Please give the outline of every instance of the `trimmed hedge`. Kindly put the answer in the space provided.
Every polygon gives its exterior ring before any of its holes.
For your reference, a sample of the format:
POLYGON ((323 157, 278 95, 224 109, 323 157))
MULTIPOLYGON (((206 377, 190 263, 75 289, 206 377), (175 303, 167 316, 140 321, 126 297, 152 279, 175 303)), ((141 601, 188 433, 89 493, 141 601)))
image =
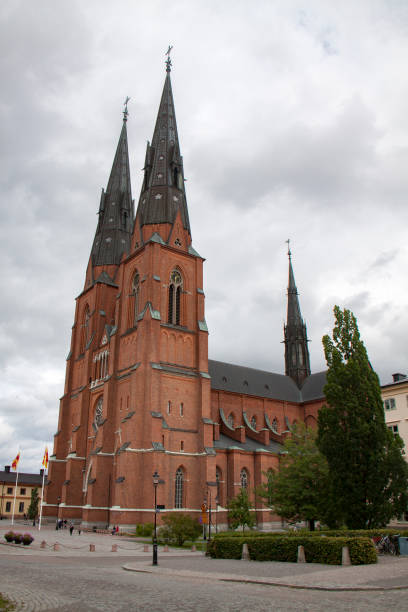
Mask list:
POLYGON ((322 530, 310 531, 306 529, 270 532, 261 532, 253 530, 249 530, 244 533, 240 532, 222 532, 214 535, 214 538, 235 538, 235 537, 248 539, 250 538, 267 537, 319 537, 323 536, 332 537, 364 537, 368 538, 377 537, 381 537, 385 535, 399 535, 403 537, 408 537, 408 530, 402 530, 383 528, 378 529, 356 530, 339 529, 341 530, 322 530))
POLYGON ((377 563, 377 556, 375 548, 370 538, 366 537, 324 537, 320 538, 304 536, 290 536, 274 535, 267 537, 240 537, 234 536, 228 539, 226 536, 214 538, 208 545, 207 553, 213 558, 241 559, 243 542, 247 542, 250 559, 260 561, 273 561, 296 562, 298 546, 303 545, 305 552, 306 561, 310 562, 334 565, 341 565, 343 546, 348 546, 350 554, 351 563, 355 565, 377 563))

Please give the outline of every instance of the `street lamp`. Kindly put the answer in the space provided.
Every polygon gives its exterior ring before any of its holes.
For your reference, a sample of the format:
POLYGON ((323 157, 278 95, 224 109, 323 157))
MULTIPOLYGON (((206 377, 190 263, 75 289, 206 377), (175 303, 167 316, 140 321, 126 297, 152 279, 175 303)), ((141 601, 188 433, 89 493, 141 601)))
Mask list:
POLYGON ((208 492, 209 504, 209 527, 208 540, 210 543, 211 539, 211 516, 212 504, 211 489, 208 489, 207 494, 208 492))
POLYGON ((158 565, 157 544, 157 491, 157 487, 159 483, 159 475, 156 469, 153 475, 154 495, 154 526, 153 549, 153 560, 152 565, 158 565))
POLYGON ((61 501, 61 497, 59 495, 57 498, 57 513, 56 526, 56 530, 58 530, 59 526, 59 506, 61 501))
POLYGON ((216 504, 215 512, 216 510, 215 514, 216 528, 216 533, 218 533, 218 511, 219 499, 218 495, 216 495, 215 500, 215 506, 216 504))

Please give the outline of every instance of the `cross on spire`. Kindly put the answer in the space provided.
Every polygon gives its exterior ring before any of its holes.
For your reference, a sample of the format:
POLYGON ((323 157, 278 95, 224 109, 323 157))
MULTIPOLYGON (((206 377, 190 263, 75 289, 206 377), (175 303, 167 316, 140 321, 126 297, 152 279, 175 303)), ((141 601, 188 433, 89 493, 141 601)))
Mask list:
POLYGON ((168 49, 165 54, 167 57, 167 59, 165 63, 166 65, 166 72, 170 73, 172 64, 170 54, 174 46, 170 45, 169 44, 168 49))
POLYGON ((129 115, 127 105, 131 98, 128 96, 127 96, 124 103, 123 117, 123 121, 125 122, 127 121, 128 113, 129 115))

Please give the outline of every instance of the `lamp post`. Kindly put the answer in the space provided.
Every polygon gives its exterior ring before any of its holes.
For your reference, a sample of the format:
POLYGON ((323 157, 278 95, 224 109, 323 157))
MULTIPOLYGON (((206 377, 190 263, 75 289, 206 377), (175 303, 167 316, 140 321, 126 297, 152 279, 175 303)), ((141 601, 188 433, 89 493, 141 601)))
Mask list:
POLYGON ((61 497, 59 495, 57 498, 57 513, 56 526, 56 530, 58 530, 59 526, 59 506, 61 501, 61 497))
POLYGON ((157 487, 159 483, 159 475, 156 469, 153 475, 154 495, 154 526, 153 549, 153 560, 152 565, 158 565, 157 544, 157 487))
POLYGON ((208 542, 212 541, 211 540, 211 516, 212 504, 211 489, 208 489, 207 494, 208 492, 209 508, 209 525, 208 542))
POLYGON ((215 513, 215 521, 216 533, 218 533, 218 511, 219 499, 218 495, 216 495, 215 500, 215 506, 216 504, 215 513))

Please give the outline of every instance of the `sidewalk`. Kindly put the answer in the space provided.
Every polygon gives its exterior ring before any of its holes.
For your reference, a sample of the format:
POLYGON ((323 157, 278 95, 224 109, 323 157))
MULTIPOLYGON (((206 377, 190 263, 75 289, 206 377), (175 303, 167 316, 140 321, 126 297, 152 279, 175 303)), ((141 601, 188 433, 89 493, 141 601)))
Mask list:
POLYGON ((317 564, 308 564, 246 561, 208 558, 203 553, 171 548, 166 553, 162 547, 158 547, 158 566, 152 566, 152 545, 148 545, 148 552, 144 552, 144 543, 137 539, 124 536, 116 536, 83 532, 79 535, 76 529, 71 537, 68 530, 55 531, 55 527, 45 525, 40 529, 16 523, 12 529, 19 532, 30 532, 36 540, 28 547, 6 544, 3 535, 12 528, 2 520, 0 524, 0 556, 36 556, 72 558, 81 557, 91 560, 96 557, 115 558, 128 558, 122 568, 127 571, 184 577, 193 579, 252 583, 298 589, 311 589, 333 591, 379 591, 401 589, 408 589, 408 557, 381 556, 377 564, 362 566, 333 566, 317 564), (53 547, 56 542, 60 545, 60 551, 54 551, 53 547), (117 544, 117 552, 112 552, 112 544, 117 544), (41 543, 44 539, 46 547, 41 549, 41 543), (91 544, 95 547, 95 552, 90 551, 91 544))

